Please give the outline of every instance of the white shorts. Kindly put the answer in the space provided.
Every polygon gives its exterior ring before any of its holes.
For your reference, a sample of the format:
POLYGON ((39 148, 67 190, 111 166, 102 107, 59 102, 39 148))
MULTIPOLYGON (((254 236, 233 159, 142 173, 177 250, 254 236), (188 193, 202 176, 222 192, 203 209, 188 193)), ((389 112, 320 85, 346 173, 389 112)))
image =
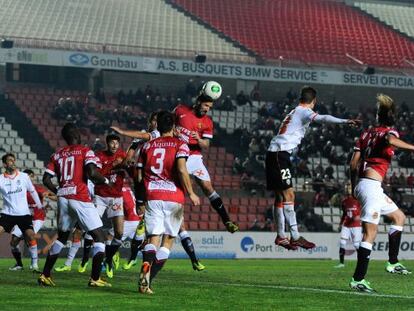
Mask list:
POLYGON ((94 203, 98 210, 100 217, 102 217, 106 210, 107 216, 107 218, 110 219, 117 216, 124 216, 123 207, 123 198, 121 197, 117 198, 111 197, 103 197, 96 195, 95 195, 94 199, 94 203))
MULTIPOLYGON (((128 239, 132 240, 134 238, 137 227, 139 223, 139 221, 124 221, 124 229, 122 239, 122 241, 128 239)), ((110 233, 113 237, 114 235, 114 230, 112 227, 109 231, 109 235, 110 233)))
POLYGON ((71 231, 77 222, 84 231, 88 232, 103 226, 102 222, 97 209, 92 202, 85 202, 59 197, 58 200, 58 226, 59 230, 66 232, 71 231))
POLYGON ((381 186, 381 182, 370 179, 365 178, 361 178, 355 188, 355 194, 357 198, 361 205, 361 221, 375 224, 379 223, 381 215, 386 215, 398 210, 397 206, 384 192, 381 186))
POLYGON ((152 200, 147 202, 145 214, 146 231, 147 235, 160 235, 164 234, 169 235, 173 237, 177 236, 183 219, 183 205, 176 202, 156 200, 152 200))
MULTIPOLYGON (((44 221, 45 220, 33 220, 33 228, 35 233, 36 233, 43 227, 44 221)), ((22 238, 23 236, 23 235, 19 227, 18 226, 14 226, 13 231, 12 229, 11 234, 19 238, 22 238)))
POLYGON ((211 181, 210 176, 203 162, 203 158, 202 155, 201 155, 195 154, 197 155, 190 155, 187 160, 186 165, 189 175, 191 175, 195 177, 204 181, 211 181))
POLYGON ((343 226, 341 230, 340 238, 343 240, 351 240, 354 244, 358 244, 361 242, 362 238, 362 227, 349 227, 343 226))

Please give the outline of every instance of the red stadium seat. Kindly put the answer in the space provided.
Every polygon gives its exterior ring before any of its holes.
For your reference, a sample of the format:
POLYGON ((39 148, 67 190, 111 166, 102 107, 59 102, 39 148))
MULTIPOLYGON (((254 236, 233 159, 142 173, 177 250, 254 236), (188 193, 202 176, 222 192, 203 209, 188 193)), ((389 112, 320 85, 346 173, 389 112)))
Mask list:
MULTIPOLYGON (((276 60, 281 56, 287 61, 295 61, 300 63, 354 65, 352 61, 344 55, 348 53, 368 64, 381 67, 411 67, 403 59, 414 59, 414 42, 379 21, 356 9, 340 1, 316 0, 292 0, 288 1, 274 0, 243 0, 205 0, 201 1, 185 0, 172 0, 172 2, 218 31, 264 58, 276 60), (303 46, 303 42, 312 42, 312 48, 306 50, 303 46), (302 21, 306 23, 306 27, 298 26, 302 21)), ((225 153, 224 148, 219 148, 219 153, 225 153)))

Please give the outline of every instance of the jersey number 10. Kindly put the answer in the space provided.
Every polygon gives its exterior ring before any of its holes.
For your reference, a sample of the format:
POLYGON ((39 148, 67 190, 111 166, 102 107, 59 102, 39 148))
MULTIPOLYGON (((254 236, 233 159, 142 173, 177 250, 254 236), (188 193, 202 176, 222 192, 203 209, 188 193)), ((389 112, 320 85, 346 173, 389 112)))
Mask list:
POLYGON ((73 179, 74 169, 75 158, 72 156, 69 157, 65 158, 61 158, 58 160, 60 169, 60 180, 63 181, 67 181, 73 179))

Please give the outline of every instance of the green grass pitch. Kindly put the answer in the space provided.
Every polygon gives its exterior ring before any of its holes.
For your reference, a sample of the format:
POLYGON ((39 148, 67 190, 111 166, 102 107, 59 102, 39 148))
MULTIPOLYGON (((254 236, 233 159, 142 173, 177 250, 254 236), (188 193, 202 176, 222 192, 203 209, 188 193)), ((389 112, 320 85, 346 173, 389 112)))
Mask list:
MULTIPOLYGON (((77 273, 78 260, 74 262, 72 272, 54 273, 53 278, 57 284, 56 288, 39 287, 36 281, 38 276, 28 270, 13 272, 7 270, 15 262, 11 259, 0 259, 0 268, 1 310, 128 310, 317 310, 414 310, 414 275, 409 276, 391 275, 385 272, 383 261, 371 261, 367 278, 379 293, 375 295, 360 294, 350 291, 348 284, 353 272, 355 261, 348 261, 344 269, 337 270, 332 267, 337 263, 329 260, 202 260, 207 267, 206 271, 200 272, 193 271, 189 260, 169 260, 154 282, 153 287, 155 294, 151 296, 137 293, 138 265, 127 271, 117 270, 112 281, 113 288, 87 288, 88 273, 82 274, 77 273)), ((403 262, 409 267, 414 267, 414 262, 403 262)), ((45 259, 41 259, 40 265, 42 268, 45 259)), ((63 260, 59 260, 57 264, 63 264, 63 260)), ((29 262, 25 261, 26 268, 29 262)))

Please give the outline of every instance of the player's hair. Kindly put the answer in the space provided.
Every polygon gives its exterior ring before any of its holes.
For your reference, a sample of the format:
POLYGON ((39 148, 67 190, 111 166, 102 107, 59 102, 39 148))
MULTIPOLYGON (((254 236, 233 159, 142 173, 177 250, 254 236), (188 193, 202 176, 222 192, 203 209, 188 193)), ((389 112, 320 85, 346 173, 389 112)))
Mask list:
POLYGON ((310 104, 316 97, 317 92, 316 91, 315 89, 309 86, 306 86, 302 87, 300 95, 299 102, 303 103, 307 103, 310 104))
POLYGON ((120 136, 119 136, 115 134, 108 134, 106 137, 106 143, 108 144, 110 141, 115 140, 119 142, 120 140, 120 136))
POLYGON ((5 164, 7 160, 8 157, 12 157, 12 158, 16 159, 15 155, 12 153, 6 153, 6 154, 2 156, 2 160, 3 164, 5 164))
POLYGON ((68 144, 73 143, 74 143, 77 138, 81 139, 80 138, 80 133, 78 128, 74 123, 70 122, 64 125, 61 131, 61 134, 64 139, 68 144))
POLYGON ((152 122, 155 118, 157 118, 158 111, 154 111, 156 112, 152 112, 149 117, 148 119, 148 123, 152 122))
POLYGON ((157 117, 157 128, 160 133, 161 134, 166 133, 172 130, 174 126, 175 120, 174 121, 174 116, 171 112, 163 110, 163 111, 158 112, 157 117))
POLYGON ((29 175, 34 175, 34 172, 30 169, 25 169, 23 172, 29 175))
POLYGON ((396 106, 392 98, 384 94, 378 94, 376 98, 377 100, 377 115, 378 123, 381 124, 388 126, 393 126, 395 122, 396 108, 396 106))
POLYGON ((203 94, 201 94, 197 97, 197 101, 198 105, 199 103, 208 102, 214 102, 214 100, 210 97, 209 96, 202 93, 203 94))

